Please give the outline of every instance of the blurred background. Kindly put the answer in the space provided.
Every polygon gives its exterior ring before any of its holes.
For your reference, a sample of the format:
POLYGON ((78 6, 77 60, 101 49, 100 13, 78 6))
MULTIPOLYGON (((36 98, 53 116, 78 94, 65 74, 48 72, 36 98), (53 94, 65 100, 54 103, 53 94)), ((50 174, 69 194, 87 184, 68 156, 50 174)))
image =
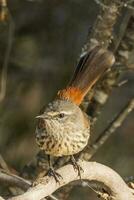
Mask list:
MULTIPOLYGON (((14 32, 12 38, 12 44, 10 56, 8 64, 6 95, 4 99, 0 103, 0 153, 9 165, 19 171, 23 168, 25 164, 32 160, 38 151, 38 148, 35 142, 35 116, 38 114, 41 107, 51 101, 59 89, 65 86, 74 70, 77 58, 86 39, 87 33, 92 26, 97 16, 99 8, 94 1, 82 0, 70 0, 66 1, 60 0, 32 0, 10 0, 8 4, 14 28, 14 32)), ((92 159, 98 162, 102 163, 111 167, 119 173, 123 177, 134 175, 133 168, 134 170, 134 111, 127 118, 123 124, 108 140, 92 159)), ((124 107, 134 94, 134 72, 127 71, 123 73, 120 79, 123 80, 127 79, 129 81, 121 87, 115 87, 109 99, 103 108, 93 131, 94 138, 105 129, 119 111, 124 107)), ((8 43, 9 31, 9 22, 0 22, 0 79, 4 59, 8 43)), ((75 187, 70 194, 70 200, 75 199, 91 200, 98 199, 90 193, 90 188, 75 187)))

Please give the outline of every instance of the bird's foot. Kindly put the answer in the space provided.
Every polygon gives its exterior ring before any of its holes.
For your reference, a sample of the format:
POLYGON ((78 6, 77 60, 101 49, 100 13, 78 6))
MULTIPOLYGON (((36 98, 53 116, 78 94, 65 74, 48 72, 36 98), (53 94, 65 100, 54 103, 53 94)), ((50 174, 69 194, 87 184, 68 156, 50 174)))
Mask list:
POLYGON ((47 175, 50 177, 50 176, 54 177, 54 178, 56 182, 56 183, 60 183, 60 179, 63 177, 52 168, 49 168, 47 175))
POLYGON ((81 172, 83 172, 83 171, 82 167, 78 164, 74 157, 75 156, 71 156, 71 162, 74 168, 74 170, 78 172, 78 177, 79 175, 81 182, 82 180, 81 176, 81 172))
POLYGON ((56 183, 60 183, 60 179, 63 177, 52 168, 49 168, 48 172, 46 173, 47 172, 43 173, 39 174, 39 175, 35 180, 32 185, 33 186, 35 186, 41 183, 45 184, 43 183, 47 182, 47 179, 44 179, 45 175, 46 176, 52 177, 50 176, 54 177, 54 178, 56 182, 56 183))

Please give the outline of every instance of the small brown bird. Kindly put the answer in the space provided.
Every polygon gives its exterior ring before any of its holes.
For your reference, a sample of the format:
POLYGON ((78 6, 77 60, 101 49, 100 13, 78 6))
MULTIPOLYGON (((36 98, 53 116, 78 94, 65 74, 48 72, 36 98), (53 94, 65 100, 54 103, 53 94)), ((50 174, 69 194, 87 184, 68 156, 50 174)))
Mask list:
MULTIPOLYGON (((58 91, 56 98, 44 108, 41 110, 40 114, 36 118, 38 119, 37 123, 36 132, 36 139, 37 143, 41 150, 45 150, 45 153, 49 155, 49 160, 50 161, 50 156, 54 156, 58 157, 65 156, 72 156, 77 153, 83 150, 83 148, 87 145, 90 135, 90 122, 88 116, 83 112, 79 106, 83 100, 83 99, 87 93, 99 78, 103 74, 105 70, 112 66, 114 62, 114 58, 113 54, 109 51, 98 46, 89 52, 82 57, 81 58, 77 66, 73 76, 67 87, 65 89, 58 91)), ((51 173, 56 179, 56 175, 52 167, 51 163, 49 162, 50 166, 51 173)))

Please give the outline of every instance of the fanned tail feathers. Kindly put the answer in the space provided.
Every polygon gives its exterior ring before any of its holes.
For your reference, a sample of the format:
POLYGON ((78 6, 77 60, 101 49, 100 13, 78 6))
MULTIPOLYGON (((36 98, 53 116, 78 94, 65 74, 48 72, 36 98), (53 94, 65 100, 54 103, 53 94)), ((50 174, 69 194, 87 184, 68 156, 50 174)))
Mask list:
POLYGON ((58 98, 62 99, 69 100, 78 105, 81 103, 84 97, 91 88, 99 78, 104 72, 104 71, 112 66, 114 62, 114 58, 113 54, 109 51, 98 46, 97 46, 85 55, 82 57, 80 59, 77 66, 72 78, 68 85, 66 89, 60 90, 57 95, 59 97, 58 98))

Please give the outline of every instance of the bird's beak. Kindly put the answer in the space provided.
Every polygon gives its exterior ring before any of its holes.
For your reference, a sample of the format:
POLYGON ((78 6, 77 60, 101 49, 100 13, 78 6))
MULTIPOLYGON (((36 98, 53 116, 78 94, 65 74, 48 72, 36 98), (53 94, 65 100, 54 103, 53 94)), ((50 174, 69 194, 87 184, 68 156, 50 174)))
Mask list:
POLYGON ((43 115, 39 115, 34 118, 36 119, 44 119, 44 116, 43 115))

